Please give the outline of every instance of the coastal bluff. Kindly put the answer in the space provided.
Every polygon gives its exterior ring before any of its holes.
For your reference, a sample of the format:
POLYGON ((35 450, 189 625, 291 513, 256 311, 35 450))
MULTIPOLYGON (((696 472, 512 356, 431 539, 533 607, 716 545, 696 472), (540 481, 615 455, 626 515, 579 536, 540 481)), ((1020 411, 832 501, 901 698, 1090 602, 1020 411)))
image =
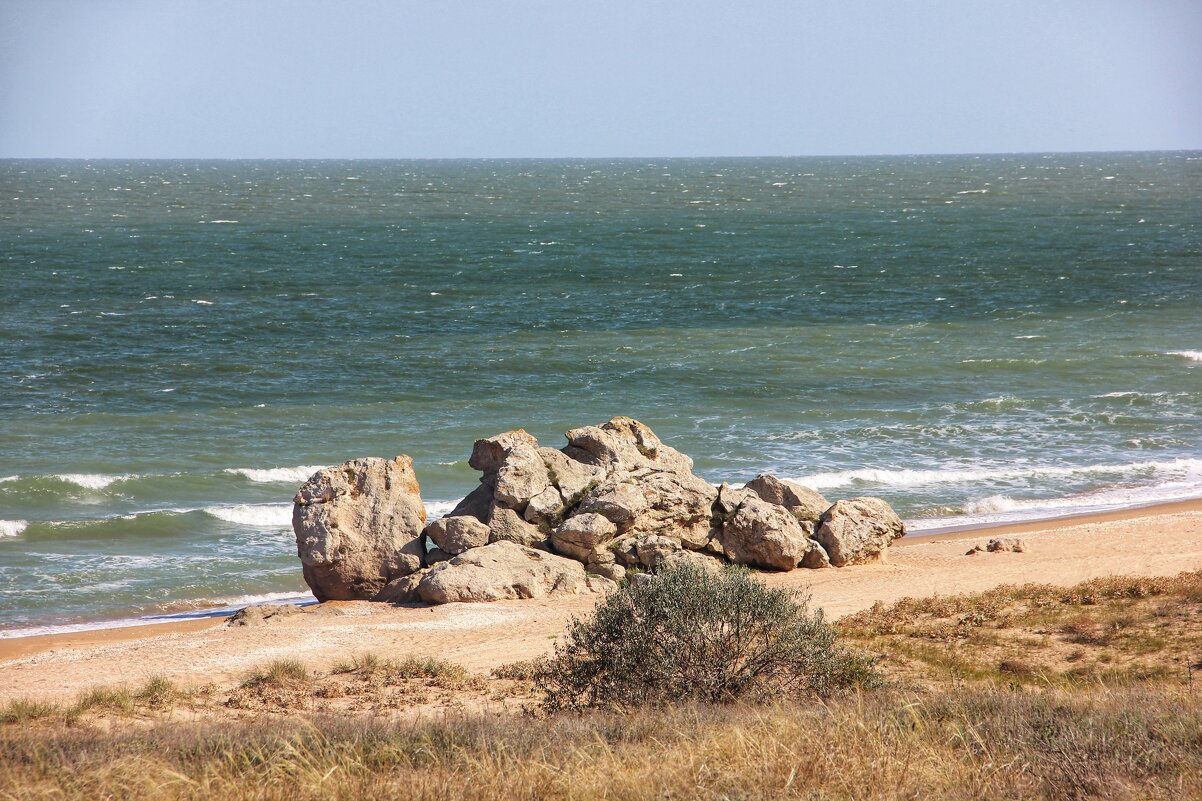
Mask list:
POLYGON ((685 560, 711 571, 732 563, 769 571, 839 567, 880 559, 892 541, 904 535, 906 527, 885 500, 867 497, 830 501, 812 489, 764 473, 740 487, 714 486, 692 473, 692 459, 662 442, 649 427, 629 417, 617 417, 603 424, 571 429, 562 450, 543 446, 521 429, 475 441, 469 464, 481 473, 480 484, 447 515, 428 524, 411 458, 359 458, 316 472, 294 497, 293 526, 305 580, 319 601, 339 600, 440 603, 513 599, 604 592, 631 572, 652 573, 685 560))

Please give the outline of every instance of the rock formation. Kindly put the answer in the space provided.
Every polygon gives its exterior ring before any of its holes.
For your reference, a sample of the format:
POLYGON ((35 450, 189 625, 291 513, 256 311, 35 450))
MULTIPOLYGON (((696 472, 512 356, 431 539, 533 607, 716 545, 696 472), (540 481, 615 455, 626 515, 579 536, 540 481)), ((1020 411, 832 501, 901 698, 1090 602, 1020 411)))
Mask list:
POLYGON ((612 589, 616 584, 609 579, 587 574, 580 562, 508 541, 499 541, 463 553, 433 566, 390 583, 377 598, 393 602, 421 601, 434 604, 532 598, 560 595, 575 595, 612 589))
POLYGON ((293 525, 304 577, 318 601, 371 599, 390 581, 421 569, 424 553, 421 535, 427 516, 420 497, 420 490, 410 457, 400 456, 394 459, 371 458, 357 459, 318 472, 302 486, 294 498, 293 525))
POLYGON ((828 553, 831 565, 837 567, 869 561, 879 557, 892 541, 904 535, 906 527, 886 502, 878 498, 861 497, 836 502, 824 512, 814 536, 817 541, 828 553))
POLYGON ((742 488, 715 487, 692 473, 692 459, 662 442, 648 426, 625 416, 600 425, 572 429, 562 450, 541 446, 529 433, 518 429, 476 441, 468 463, 481 473, 480 484, 445 517, 426 525, 409 457, 358 460, 317 473, 297 494, 294 524, 306 579, 319 599, 349 598, 436 603, 532 597, 603 590, 625 577, 629 568, 654 572, 686 560, 716 571, 728 562, 773 570, 841 566, 876 559, 905 528, 888 504, 874 497, 829 502, 815 490, 762 473, 742 488))

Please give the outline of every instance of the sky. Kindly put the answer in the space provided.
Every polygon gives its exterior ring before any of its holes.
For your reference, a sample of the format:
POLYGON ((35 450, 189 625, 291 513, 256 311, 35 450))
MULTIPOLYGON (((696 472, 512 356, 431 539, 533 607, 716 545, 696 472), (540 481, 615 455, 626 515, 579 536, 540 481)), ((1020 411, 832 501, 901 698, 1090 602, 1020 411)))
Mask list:
POLYGON ((367 158, 831 155, 1202 149, 1202 0, 740 0, 385 0, 0 0, 0 157, 149 158, 367 158))

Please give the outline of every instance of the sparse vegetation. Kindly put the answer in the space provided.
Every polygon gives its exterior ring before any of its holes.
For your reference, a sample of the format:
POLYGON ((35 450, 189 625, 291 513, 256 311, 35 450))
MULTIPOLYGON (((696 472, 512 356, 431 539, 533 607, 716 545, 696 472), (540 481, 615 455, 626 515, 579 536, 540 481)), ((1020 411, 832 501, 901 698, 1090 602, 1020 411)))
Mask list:
POLYGON ((1202 792, 1202 702, 1182 690, 1093 688, 1088 690, 1032 692, 961 689, 929 694, 880 689, 819 703, 651 707, 625 714, 558 715, 541 721, 521 716, 460 716, 405 722, 375 718, 318 717, 277 719, 234 725, 191 724, 109 731, 91 728, 6 727, 0 730, 0 797, 17 801, 46 798, 120 798, 135 801, 195 800, 264 801, 323 798, 388 799, 593 799, 868 798, 890 801, 905 799, 1100 799, 1115 801, 1197 798, 1202 792))
POLYGON ((627 583, 600 603, 590 619, 574 621, 564 641, 536 674, 535 681, 549 710, 601 707, 628 709, 651 704, 671 704, 692 701, 725 702, 807 694, 826 696, 842 688, 875 684, 878 678, 869 660, 839 647, 834 629, 825 623, 820 612, 810 613, 805 599, 783 590, 767 588, 746 569, 730 568, 715 575, 687 563, 663 572, 650 581, 627 583))
POLYGON ((891 676, 924 682, 980 680, 1008 684, 1078 685, 1095 682, 1181 682, 1187 680, 1187 666, 1202 659, 1202 570, 1171 577, 1111 577, 1087 581, 1070 588, 1042 585, 1003 586, 978 594, 903 599, 891 605, 882 604, 840 620, 839 629, 852 642, 881 655, 883 666, 891 676))
MULTIPOLYGON (((546 659, 499 667, 488 681, 442 659, 361 654, 321 672, 291 660, 265 665, 227 695, 183 690, 158 677, 135 689, 101 688, 84 693, 73 707, 22 698, 1 707, 0 799, 119 798, 135 801, 276 801, 323 798, 388 799, 494 798, 597 799, 930 799, 936 801, 1035 799, 1118 801, 1164 801, 1202 797, 1202 678, 1189 673, 1202 669, 1202 571, 1165 579, 1114 578, 1066 589, 1032 585, 955 598, 908 599, 845 618, 837 627, 844 639, 880 654, 885 686, 815 698, 815 689, 758 703, 702 703, 623 705, 622 711, 584 710, 577 714, 523 715, 498 711, 535 707, 534 680, 545 681, 546 659), (173 711, 184 698, 199 715, 181 717, 173 711), (469 714, 455 705, 465 700, 481 712, 469 714)), ((705 620, 705 603, 661 583, 653 581, 676 603, 631 629, 631 642, 675 634, 675 623, 647 629, 646 621, 705 620)), ((703 653, 728 654, 729 632, 701 625, 703 653)), ((809 631, 822 620, 798 604, 809 631)))
POLYGON ((275 687, 283 687, 299 685, 309 681, 310 675, 306 667, 298 661, 293 659, 286 659, 272 662, 265 667, 252 672, 242 684, 242 688, 252 688, 264 686, 275 687))

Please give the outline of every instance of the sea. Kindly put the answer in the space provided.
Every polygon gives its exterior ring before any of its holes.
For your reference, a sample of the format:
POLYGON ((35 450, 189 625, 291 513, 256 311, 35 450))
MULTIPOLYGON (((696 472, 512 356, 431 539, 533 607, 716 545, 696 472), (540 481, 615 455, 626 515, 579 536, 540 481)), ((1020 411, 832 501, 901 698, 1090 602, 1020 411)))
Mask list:
POLYGON ((0 161, 0 638, 217 613, 246 603, 306 599, 290 524, 292 495, 313 471, 354 457, 412 455, 430 515, 442 515, 478 481, 467 461, 474 440, 520 426, 554 447, 567 429, 627 414, 647 423, 712 482, 745 482, 764 470, 815 487, 832 499, 875 494, 891 502, 915 532, 1097 511, 1202 496, 1202 152, 825 158, 373 161, 0 161))

